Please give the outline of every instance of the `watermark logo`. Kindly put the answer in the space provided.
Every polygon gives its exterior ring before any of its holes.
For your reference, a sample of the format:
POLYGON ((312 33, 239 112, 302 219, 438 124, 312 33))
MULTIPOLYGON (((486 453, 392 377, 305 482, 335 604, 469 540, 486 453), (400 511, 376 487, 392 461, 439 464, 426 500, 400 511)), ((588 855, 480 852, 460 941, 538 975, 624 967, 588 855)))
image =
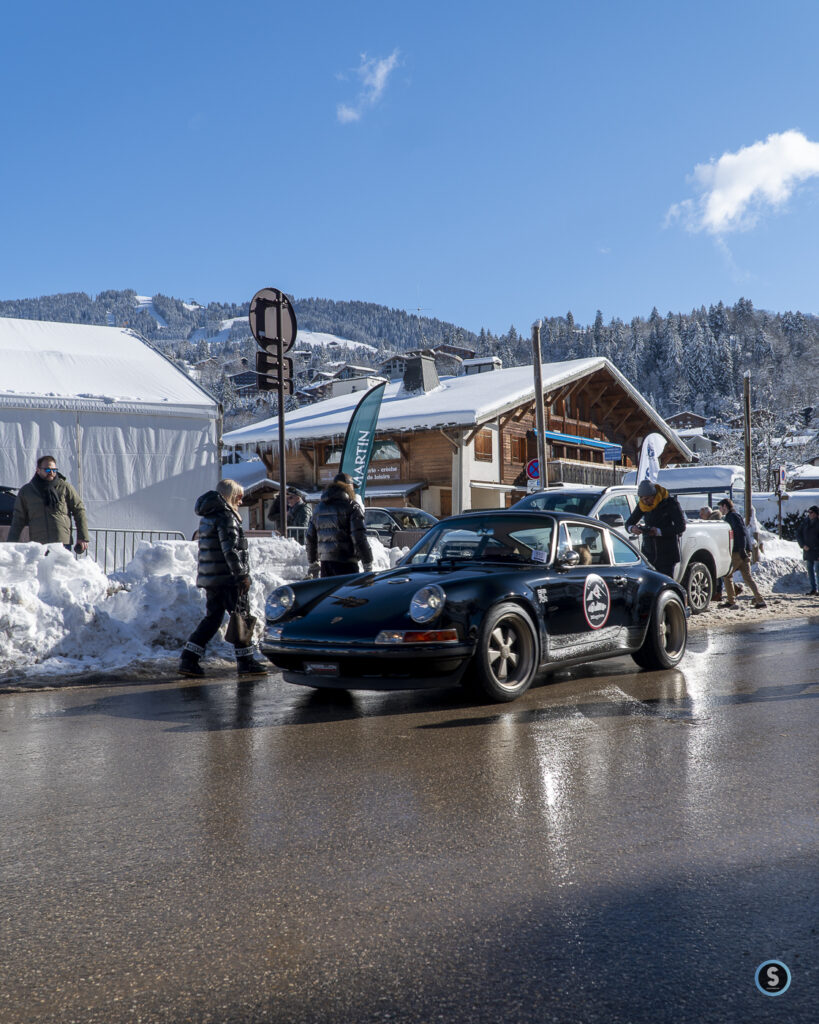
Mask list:
POLYGON ((777 960, 768 960, 759 965, 755 974, 756 987, 764 994, 770 996, 782 995, 789 987, 791 983, 791 974, 788 967, 782 962, 777 960))

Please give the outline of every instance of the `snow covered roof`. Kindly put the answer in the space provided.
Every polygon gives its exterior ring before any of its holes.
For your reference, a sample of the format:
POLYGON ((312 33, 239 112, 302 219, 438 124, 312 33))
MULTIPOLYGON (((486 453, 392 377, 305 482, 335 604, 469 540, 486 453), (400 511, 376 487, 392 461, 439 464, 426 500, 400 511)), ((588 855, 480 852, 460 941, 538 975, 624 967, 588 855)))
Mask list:
POLYGON ((206 411, 212 418, 218 414, 218 402, 182 371, 132 331, 120 328, 8 318, 0 318, 0 406, 20 408, 53 408, 87 410, 115 405, 121 411, 192 413, 206 411))
POLYGON ((795 469, 789 476, 791 480, 808 479, 812 479, 819 478, 819 466, 807 463, 795 469))
MULTIPOLYGON (((533 399, 535 394, 533 369, 532 365, 496 370, 490 373, 443 378, 438 387, 424 393, 407 394, 401 381, 394 381, 386 386, 378 420, 378 431, 404 431, 450 427, 473 427, 491 420, 533 399)), ((685 458, 693 458, 693 454, 653 408, 608 359, 601 357, 542 364, 543 390, 552 390, 603 369, 608 371, 644 412, 655 428, 672 441, 685 458)), ((287 441, 314 440, 344 435, 353 412, 361 397, 359 392, 338 396, 288 413, 284 416, 287 441)), ((278 416, 228 432, 222 439, 227 444, 267 443, 278 446, 278 416)))

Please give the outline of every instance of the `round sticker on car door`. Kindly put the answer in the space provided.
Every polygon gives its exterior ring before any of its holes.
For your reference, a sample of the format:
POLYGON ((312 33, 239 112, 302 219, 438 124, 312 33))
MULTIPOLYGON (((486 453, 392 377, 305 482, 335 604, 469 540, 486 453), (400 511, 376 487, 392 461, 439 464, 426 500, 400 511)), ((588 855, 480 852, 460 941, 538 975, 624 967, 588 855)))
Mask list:
POLYGON ((583 595, 583 607, 585 619, 590 627, 595 630, 601 628, 608 619, 611 607, 611 596, 607 584, 603 578, 595 574, 589 574, 586 578, 583 595))

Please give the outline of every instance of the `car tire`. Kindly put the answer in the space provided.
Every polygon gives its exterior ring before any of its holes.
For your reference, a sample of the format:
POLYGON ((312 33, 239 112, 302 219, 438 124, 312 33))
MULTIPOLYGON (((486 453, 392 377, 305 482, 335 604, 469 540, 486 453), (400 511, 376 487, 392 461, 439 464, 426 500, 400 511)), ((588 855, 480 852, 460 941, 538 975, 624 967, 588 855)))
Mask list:
POLYGON ((683 583, 687 596, 689 605, 693 614, 699 614, 705 612, 710 605, 714 591, 714 580, 707 566, 700 562, 692 562, 687 569, 683 583))
POLYGON ((473 683, 480 692, 497 702, 506 702, 514 700, 528 689, 538 667, 538 642, 536 629, 531 618, 526 611, 517 604, 506 602, 495 606, 489 610, 482 624, 470 674, 473 683))
POLYGON ((673 668, 680 662, 685 652, 687 639, 687 625, 685 609, 679 597, 670 590, 664 590, 657 596, 644 642, 640 649, 632 653, 633 660, 644 669, 659 670, 673 668))

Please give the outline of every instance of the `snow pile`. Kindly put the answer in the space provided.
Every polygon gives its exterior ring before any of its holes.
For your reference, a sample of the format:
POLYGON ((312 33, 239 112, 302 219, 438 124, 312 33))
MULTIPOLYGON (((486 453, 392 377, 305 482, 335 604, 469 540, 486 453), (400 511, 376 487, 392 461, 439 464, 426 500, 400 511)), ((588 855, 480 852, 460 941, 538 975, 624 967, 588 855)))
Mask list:
MULTIPOLYGON (((0 545, 0 676, 5 682, 34 677, 60 678, 73 675, 166 667, 176 661, 181 645, 205 612, 204 592, 195 586, 197 543, 184 541, 142 542, 125 571, 107 576, 91 558, 79 559, 60 545, 48 547, 33 543, 0 545)), ((250 593, 251 608, 258 620, 261 634, 266 597, 281 583, 303 579, 308 568, 304 548, 294 540, 277 537, 248 539, 253 583, 250 593)), ((387 549, 371 538, 375 569, 388 569, 407 549, 387 549)), ((231 659, 234 652, 218 635, 210 647, 211 655, 231 659)))
MULTIPOLYGON (((765 550, 761 561, 752 566, 752 573, 763 595, 769 593, 799 594, 804 592, 807 581, 806 569, 802 556, 802 551, 797 543, 779 539, 777 535, 763 530, 760 535, 765 550)), ((734 580, 741 581, 741 576, 735 572, 734 580)))

